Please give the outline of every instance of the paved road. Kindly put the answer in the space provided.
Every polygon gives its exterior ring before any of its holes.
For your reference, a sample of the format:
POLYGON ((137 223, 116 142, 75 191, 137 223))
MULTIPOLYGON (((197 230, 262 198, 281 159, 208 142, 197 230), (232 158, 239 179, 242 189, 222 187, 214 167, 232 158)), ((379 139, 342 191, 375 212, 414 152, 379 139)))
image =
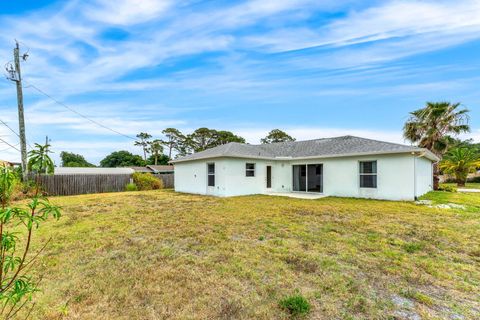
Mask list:
POLYGON ((464 189, 460 188, 456 190, 459 192, 467 192, 476 193, 480 193, 480 189, 464 189))

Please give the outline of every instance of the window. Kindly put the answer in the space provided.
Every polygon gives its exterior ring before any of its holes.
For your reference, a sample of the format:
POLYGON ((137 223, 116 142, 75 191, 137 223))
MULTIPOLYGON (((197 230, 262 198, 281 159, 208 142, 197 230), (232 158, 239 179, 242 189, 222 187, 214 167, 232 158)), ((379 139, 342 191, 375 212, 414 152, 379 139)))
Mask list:
POLYGON ((363 188, 377 188, 377 161, 361 161, 360 164, 360 187, 363 188))
POLYGON ((215 186, 215 165, 214 163, 211 163, 207 164, 207 172, 208 182, 208 186, 215 186))
POLYGON ((255 175, 255 163, 246 163, 246 177, 254 177, 255 175))

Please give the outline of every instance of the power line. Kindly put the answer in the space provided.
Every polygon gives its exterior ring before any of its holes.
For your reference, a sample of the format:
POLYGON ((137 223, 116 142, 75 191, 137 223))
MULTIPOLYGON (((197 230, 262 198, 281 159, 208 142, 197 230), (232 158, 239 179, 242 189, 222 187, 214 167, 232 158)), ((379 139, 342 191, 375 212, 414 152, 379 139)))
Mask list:
POLYGON ((9 147, 14 149, 20 152, 20 149, 19 149, 15 146, 11 144, 4 140, 5 139, 0 138, 0 141, 8 145, 9 147))
MULTIPOLYGON (((133 137, 129 136, 109 127, 106 126, 86 116, 65 104, 65 103, 59 101, 45 92, 34 85, 30 83, 29 82, 29 87, 33 88, 37 91, 50 99, 59 105, 78 115, 83 118, 93 123, 98 126, 117 134, 122 136, 136 141, 137 139, 133 137)), ((23 81, 27 82, 26 80, 23 81)))
MULTIPOLYGON (((5 122, 1 119, 0 118, 0 123, 7 127, 7 128, 17 136, 20 138, 20 135, 14 130, 5 122)), ((33 149, 31 145, 30 145, 27 140, 27 143, 30 148, 33 149)))
MULTIPOLYGON (((8 146, 10 147, 5 148, 0 150, 0 152, 6 151, 12 148, 13 147, 8 146)), ((20 144, 18 143, 14 145, 16 147, 20 144)))
POLYGON ((17 136, 19 137, 19 134, 15 131, 6 123, 2 120, 0 118, 0 123, 1 123, 5 126, 12 132, 17 136))

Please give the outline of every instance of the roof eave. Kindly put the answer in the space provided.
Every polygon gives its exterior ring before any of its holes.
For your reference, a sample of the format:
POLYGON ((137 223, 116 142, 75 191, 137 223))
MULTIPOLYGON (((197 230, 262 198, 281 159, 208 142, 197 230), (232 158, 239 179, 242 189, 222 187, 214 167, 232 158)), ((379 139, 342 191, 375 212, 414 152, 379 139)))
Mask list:
POLYGON ((200 157, 192 159, 179 159, 170 161, 173 163, 186 162, 218 158, 231 158, 254 159, 268 160, 279 161, 293 161, 298 160, 319 159, 332 158, 347 157, 360 156, 398 154, 403 154, 421 152, 423 156, 432 161, 436 162, 440 160, 437 156, 427 149, 417 148, 413 148, 409 149, 403 150, 394 151, 396 150, 388 151, 366 152, 349 153, 328 155, 324 155, 301 157, 265 157, 257 156, 235 155, 224 155, 210 156, 200 157))

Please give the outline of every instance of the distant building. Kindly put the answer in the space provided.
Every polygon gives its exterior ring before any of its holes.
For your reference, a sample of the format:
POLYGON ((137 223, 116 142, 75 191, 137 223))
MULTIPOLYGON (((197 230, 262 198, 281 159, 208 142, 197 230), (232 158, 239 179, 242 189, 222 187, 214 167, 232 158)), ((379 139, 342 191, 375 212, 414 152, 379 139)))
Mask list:
POLYGON ((114 168, 92 167, 56 167, 54 171, 54 175, 74 175, 83 174, 87 175, 106 174, 110 175, 113 174, 133 174, 135 171, 131 168, 114 168))
POLYGON ((128 167, 134 170, 136 172, 146 173, 159 174, 163 174, 174 173, 174 166, 172 165, 148 165, 144 167, 138 166, 136 166, 128 167))
POLYGON ((13 162, 2 160, 0 160, 0 166, 16 167, 20 167, 21 165, 22 164, 17 162, 13 162))

